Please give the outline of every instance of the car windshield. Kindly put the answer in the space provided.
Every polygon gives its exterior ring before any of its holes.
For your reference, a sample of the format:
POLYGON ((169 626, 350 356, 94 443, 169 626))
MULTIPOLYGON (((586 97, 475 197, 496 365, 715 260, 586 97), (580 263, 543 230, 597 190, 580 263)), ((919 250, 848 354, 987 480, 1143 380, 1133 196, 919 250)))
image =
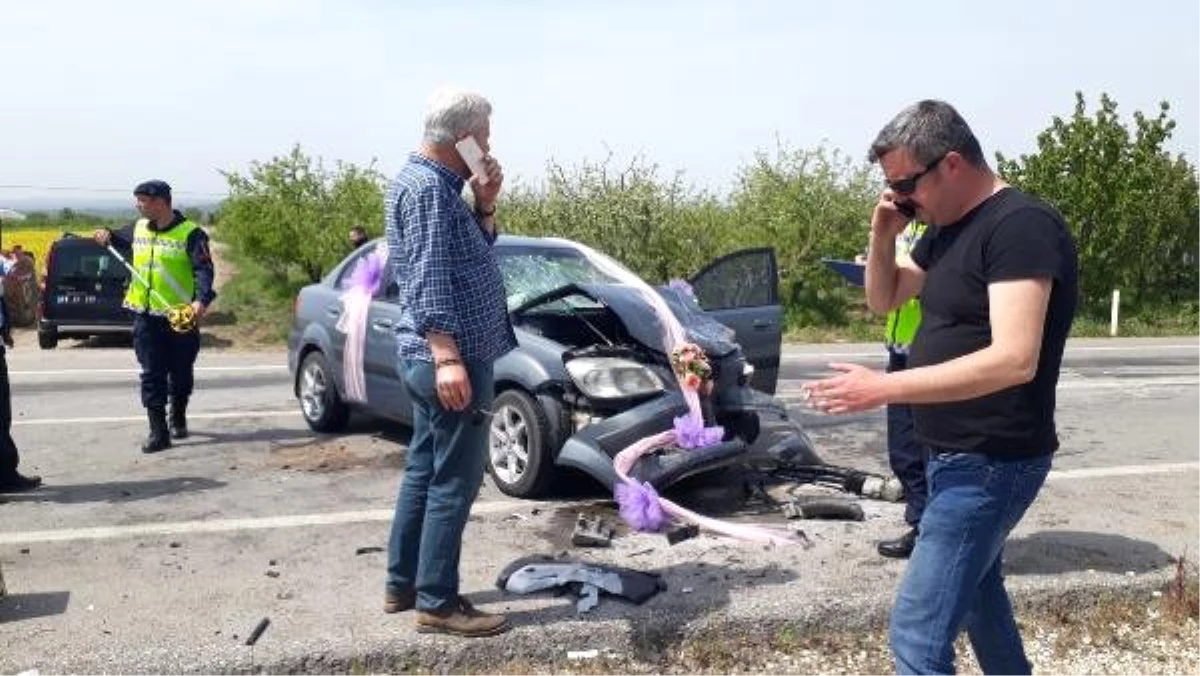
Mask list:
MULTIPOLYGON (((602 270, 579 250, 570 248, 502 247, 495 250, 506 288, 508 309, 513 309, 532 298, 569 284, 610 283, 619 283, 617 279, 602 270)), ((560 301, 574 307, 595 307, 595 301, 582 296, 574 295, 560 301)))

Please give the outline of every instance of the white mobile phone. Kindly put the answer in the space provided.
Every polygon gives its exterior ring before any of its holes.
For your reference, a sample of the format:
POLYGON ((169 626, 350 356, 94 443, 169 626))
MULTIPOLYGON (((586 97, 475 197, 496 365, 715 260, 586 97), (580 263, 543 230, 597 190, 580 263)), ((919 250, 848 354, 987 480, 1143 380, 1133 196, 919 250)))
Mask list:
POLYGON ((473 136, 469 135, 456 142, 455 146, 461 156, 474 176, 478 178, 478 183, 486 185, 488 181, 487 171, 483 161, 484 153, 473 136))

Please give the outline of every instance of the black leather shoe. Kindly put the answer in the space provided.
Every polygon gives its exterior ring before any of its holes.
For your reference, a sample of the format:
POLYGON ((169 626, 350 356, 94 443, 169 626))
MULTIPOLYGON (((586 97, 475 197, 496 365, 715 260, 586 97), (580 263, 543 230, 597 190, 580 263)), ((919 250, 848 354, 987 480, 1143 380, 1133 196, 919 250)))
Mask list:
POLYGON ((12 476, 0 479, 0 493, 10 493, 26 491, 34 489, 38 487, 42 484, 42 479, 38 476, 25 476, 15 472, 12 476))
POLYGON ((899 558, 904 559, 909 558, 915 546, 918 534, 917 528, 912 528, 905 534, 895 539, 882 541, 878 543, 877 550, 880 555, 891 558, 899 558))

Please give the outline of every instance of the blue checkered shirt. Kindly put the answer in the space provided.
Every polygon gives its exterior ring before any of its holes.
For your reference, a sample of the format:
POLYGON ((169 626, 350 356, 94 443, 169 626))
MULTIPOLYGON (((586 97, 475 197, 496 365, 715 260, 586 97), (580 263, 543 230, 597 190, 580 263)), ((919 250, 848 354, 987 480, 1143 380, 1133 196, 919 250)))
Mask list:
POLYGON ((397 331, 397 346, 399 358, 433 361, 425 335, 430 331, 453 335, 463 359, 491 363, 517 345, 508 317, 504 283, 491 249, 496 236, 486 233, 462 197, 464 179, 440 164, 415 152, 389 185, 385 201, 385 223, 390 262, 399 285, 401 316, 397 331))

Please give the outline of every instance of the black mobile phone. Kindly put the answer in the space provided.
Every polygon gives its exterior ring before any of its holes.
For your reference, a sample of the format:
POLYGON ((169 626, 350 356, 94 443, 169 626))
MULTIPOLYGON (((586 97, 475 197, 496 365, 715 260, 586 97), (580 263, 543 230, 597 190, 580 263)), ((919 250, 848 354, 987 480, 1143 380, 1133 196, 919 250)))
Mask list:
POLYGON ((910 201, 894 201, 893 203, 896 209, 902 214, 908 218, 913 218, 916 214, 916 208, 910 201))

